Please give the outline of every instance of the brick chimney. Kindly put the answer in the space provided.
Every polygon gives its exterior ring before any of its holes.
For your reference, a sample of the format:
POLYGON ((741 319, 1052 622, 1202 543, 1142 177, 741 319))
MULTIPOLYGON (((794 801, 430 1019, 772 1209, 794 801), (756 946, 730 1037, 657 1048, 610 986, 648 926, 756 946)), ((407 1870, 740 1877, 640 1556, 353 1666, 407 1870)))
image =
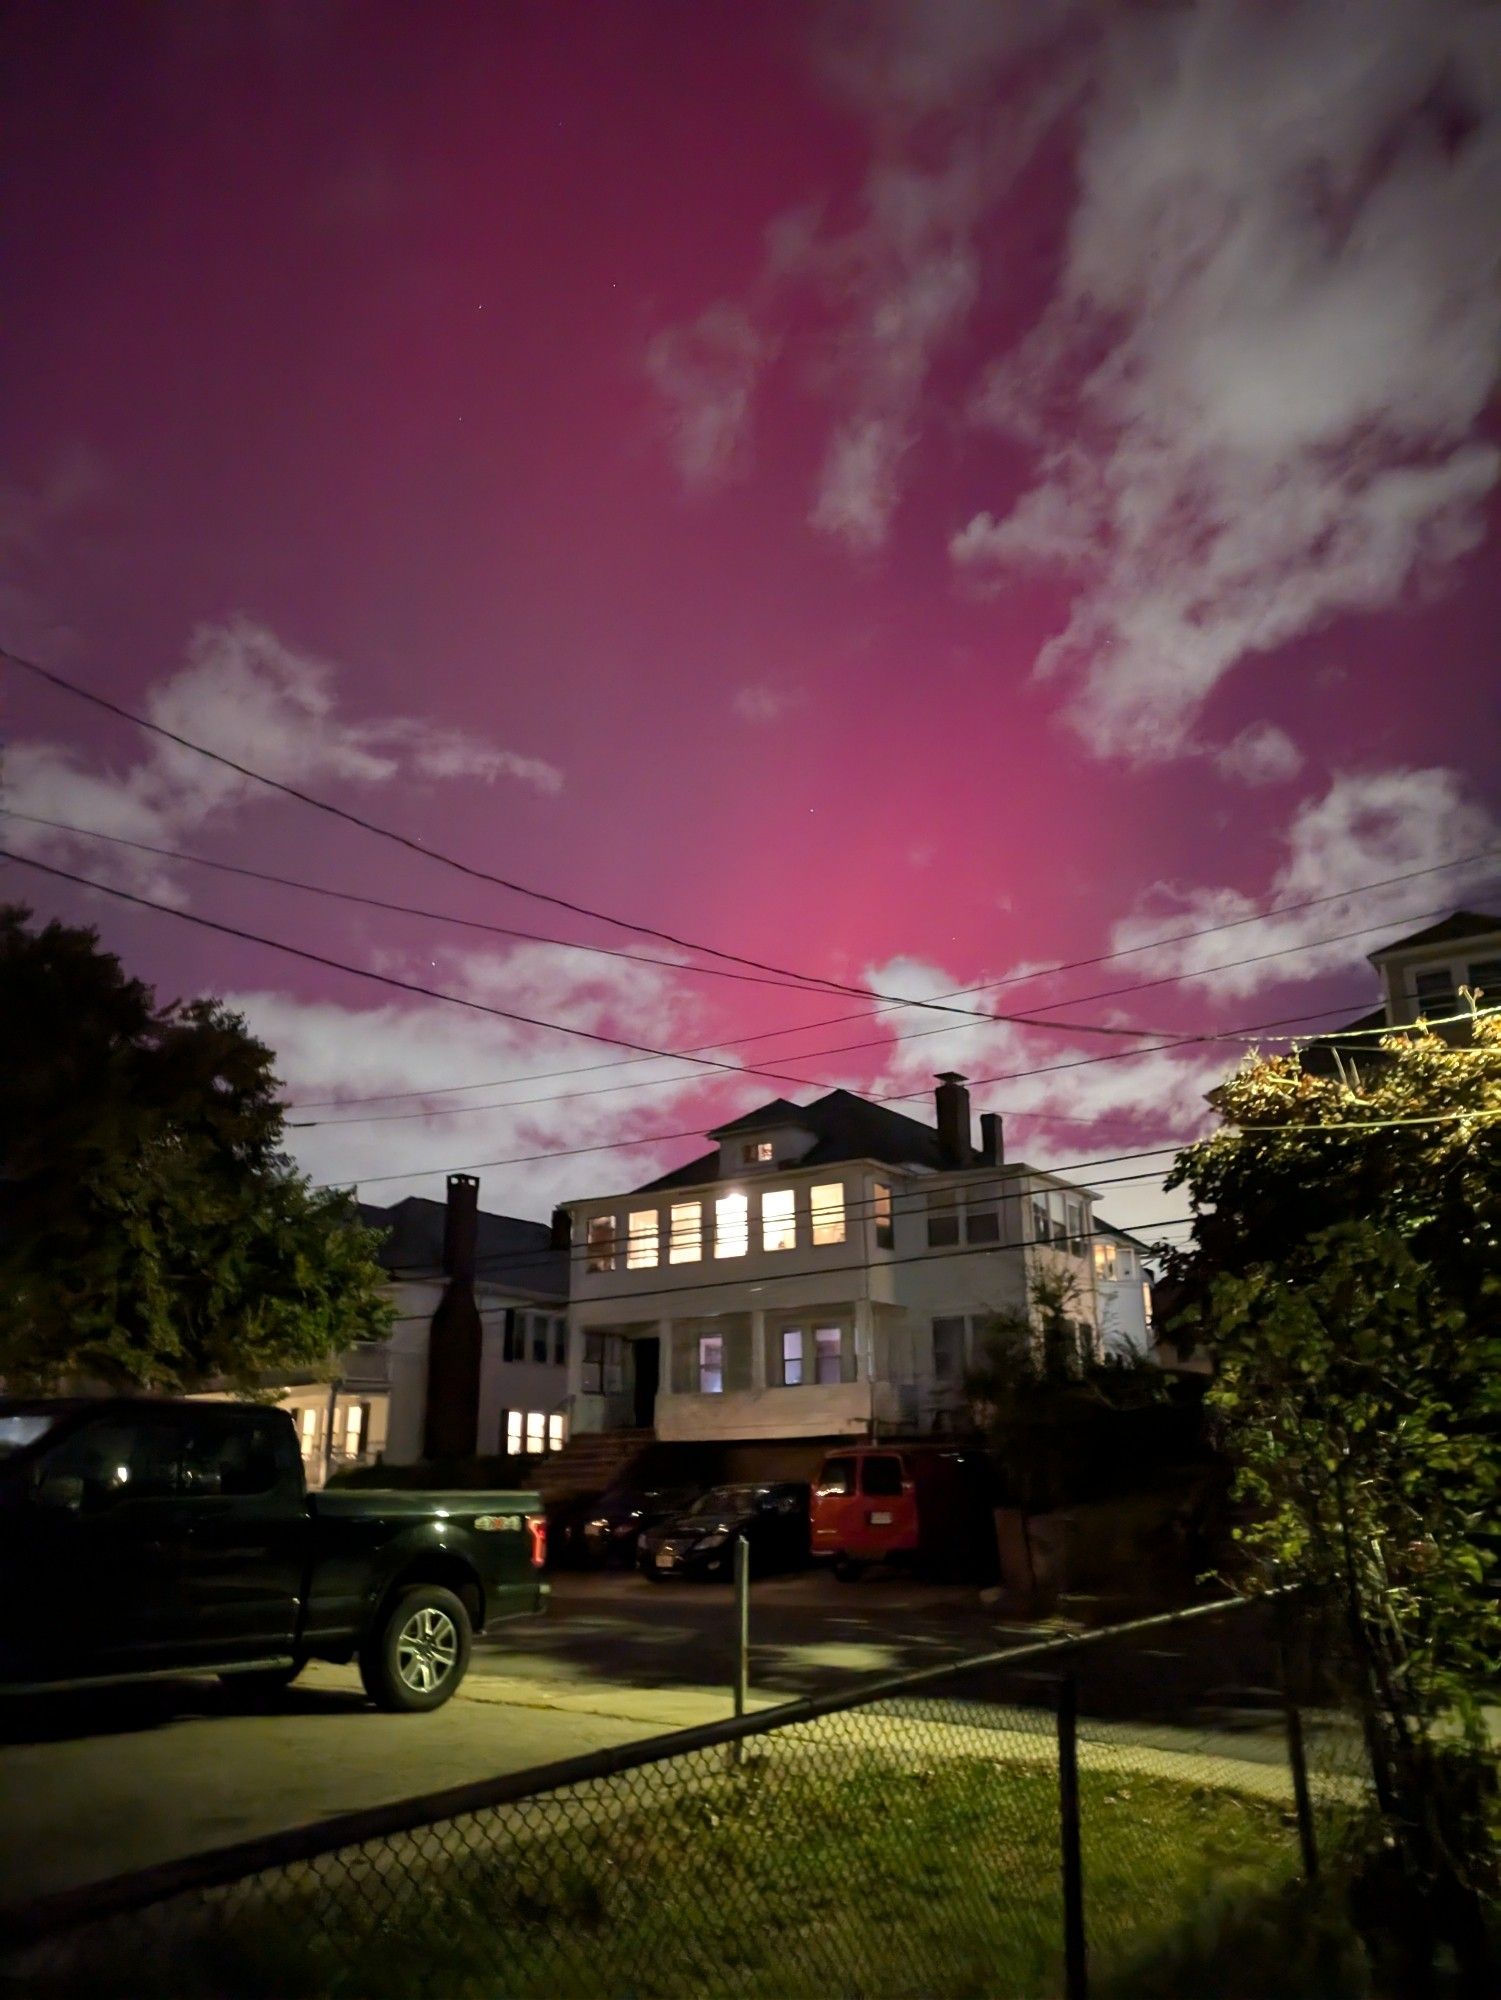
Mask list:
POLYGON ((427 1358, 427 1388, 423 1440, 424 1459, 460 1459, 473 1456, 477 1448, 482 1329, 474 1288, 477 1260, 478 1177, 456 1173, 448 1177, 442 1259, 447 1285, 430 1324, 427 1358))
POLYGON ((939 1073, 935 1096, 940 1155, 944 1165, 951 1168, 965 1167, 972 1163, 971 1122, 970 1100, 964 1077, 958 1072, 939 1073))
POLYGON ((999 1166, 1005 1163, 1002 1117, 995 1113, 982 1113, 980 1117, 981 1141, 980 1156, 983 1164, 999 1166))

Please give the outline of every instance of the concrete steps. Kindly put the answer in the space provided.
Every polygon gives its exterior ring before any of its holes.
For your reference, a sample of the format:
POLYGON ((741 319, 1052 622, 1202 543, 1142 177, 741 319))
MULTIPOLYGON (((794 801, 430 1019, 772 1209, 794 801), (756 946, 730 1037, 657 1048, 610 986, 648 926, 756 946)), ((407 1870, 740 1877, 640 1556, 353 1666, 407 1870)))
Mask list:
POLYGON ((647 1428, 573 1433, 562 1451, 537 1463, 532 1474, 536 1490, 549 1505, 568 1498, 601 1492, 624 1477, 636 1460, 656 1443, 655 1433, 647 1428))

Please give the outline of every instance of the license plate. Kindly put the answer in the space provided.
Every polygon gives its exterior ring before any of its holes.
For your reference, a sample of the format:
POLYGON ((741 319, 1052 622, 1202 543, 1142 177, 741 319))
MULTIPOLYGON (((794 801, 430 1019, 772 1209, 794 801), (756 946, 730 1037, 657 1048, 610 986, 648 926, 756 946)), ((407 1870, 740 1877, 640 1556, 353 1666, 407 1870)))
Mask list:
POLYGON ((877 1526, 890 1525, 893 1518, 891 1512, 871 1512, 869 1517, 870 1525, 877 1526))
POLYGON ((676 1556, 674 1552, 668 1549, 663 1549, 656 1554, 655 1564, 658 1569, 665 1570, 670 1569, 675 1566, 676 1556))

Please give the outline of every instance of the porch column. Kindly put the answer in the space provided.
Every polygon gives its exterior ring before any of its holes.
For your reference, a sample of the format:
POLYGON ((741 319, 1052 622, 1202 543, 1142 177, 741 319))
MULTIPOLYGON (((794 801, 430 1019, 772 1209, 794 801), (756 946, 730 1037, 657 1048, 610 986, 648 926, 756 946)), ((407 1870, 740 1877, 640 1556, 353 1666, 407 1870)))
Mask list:
POLYGON ((657 1321, 657 1332, 659 1343, 659 1367, 658 1394, 673 1392, 677 1387, 674 1376, 673 1320, 664 1316, 657 1321))
POLYGON ((752 1309, 750 1316, 751 1384, 753 1388, 776 1385, 780 1376, 773 1371, 773 1360, 766 1347, 766 1315, 764 1309, 752 1309))
POLYGON ((868 1297, 855 1300, 853 1328, 858 1377, 870 1381, 878 1379, 876 1370, 877 1366, 875 1320, 872 1302, 868 1297))

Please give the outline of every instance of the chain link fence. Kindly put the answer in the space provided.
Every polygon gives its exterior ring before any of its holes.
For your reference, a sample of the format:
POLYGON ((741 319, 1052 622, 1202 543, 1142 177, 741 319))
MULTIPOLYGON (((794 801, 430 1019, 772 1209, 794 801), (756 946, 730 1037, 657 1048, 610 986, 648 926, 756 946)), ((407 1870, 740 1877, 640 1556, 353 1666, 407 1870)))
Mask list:
POLYGON ((1201 1610, 971 1659, 318 1826, 61 1899, 13 1922, 4 1976, 34 2000, 116 2000, 149 1994, 192 2000, 580 2000, 761 2000, 1102 1994, 1210 1900, 1271 1894, 1296 1880, 1369 1809, 1364 1753, 1326 1635, 1279 1639, 1273 1607, 1261 1600, 1201 1610), (1285 1657, 1299 1726, 1290 1733, 1277 1663, 1285 1657))

